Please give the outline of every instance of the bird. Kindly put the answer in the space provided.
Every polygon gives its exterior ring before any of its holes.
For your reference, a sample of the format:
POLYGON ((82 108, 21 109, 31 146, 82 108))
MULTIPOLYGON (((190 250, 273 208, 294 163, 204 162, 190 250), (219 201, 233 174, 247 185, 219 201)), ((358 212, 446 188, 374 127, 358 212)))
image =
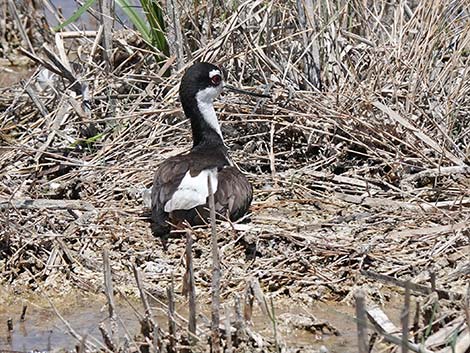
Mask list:
POLYGON ((186 222, 192 226, 205 224, 209 216, 208 205, 209 188, 208 183, 209 178, 213 193, 216 214, 234 221, 240 218, 246 214, 252 201, 253 195, 253 188, 245 175, 235 166, 230 157, 224 141, 213 103, 225 87, 240 92, 239 90, 224 84, 222 69, 215 65, 207 62, 197 62, 186 70, 181 80, 179 91, 180 100, 185 116, 190 120, 193 144, 190 150, 169 158, 162 162, 158 167, 154 175, 151 197, 151 228, 153 235, 166 242, 173 227, 180 225, 186 222))

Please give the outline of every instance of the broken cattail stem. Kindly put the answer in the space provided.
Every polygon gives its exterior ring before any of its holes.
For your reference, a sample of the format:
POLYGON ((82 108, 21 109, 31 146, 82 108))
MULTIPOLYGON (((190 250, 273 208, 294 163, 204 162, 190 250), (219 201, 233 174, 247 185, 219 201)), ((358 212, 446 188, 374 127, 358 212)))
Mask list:
POLYGON ((248 282, 245 291, 244 298, 244 309, 243 307, 244 313, 244 320, 247 321, 251 321, 253 310, 253 306, 254 296, 252 288, 251 282, 248 282))
POLYGON ((112 352, 116 352, 116 346, 114 345, 112 337, 110 336, 108 331, 106 329, 104 323, 101 323, 98 327, 101 334, 104 342, 107 348, 112 352))
POLYGON ((242 314, 240 298, 238 295, 235 295, 234 301, 235 319, 234 325, 236 330, 236 337, 238 341, 242 341, 246 340, 246 324, 245 319, 242 314))
MULTIPOLYGON (((112 279, 111 269, 109 259, 109 252, 108 248, 103 248, 103 262, 104 284, 104 290, 106 295, 108 307, 108 311, 109 317, 111 324, 111 330, 110 334, 106 334, 111 342, 110 346, 115 346, 113 342, 115 341, 114 338, 117 326, 116 321, 115 307, 113 286, 112 279)), ((105 342, 109 348, 108 344, 105 339, 105 342)))
POLYGON ((420 323, 420 314, 421 308, 420 301, 418 300, 416 300, 416 309, 415 314, 413 320, 413 332, 415 332, 414 343, 418 343, 419 341, 419 337, 420 335, 418 334, 420 323))
POLYGON ((194 274, 192 256, 192 239, 190 231, 186 231, 186 276, 188 293, 189 315, 188 323, 189 337, 190 342, 193 343, 195 342, 196 326, 196 299, 194 278, 194 274))
POLYGON ((470 331, 470 283, 468 283, 466 293, 466 297, 464 303, 464 310, 467 323, 467 327, 470 331))
POLYGON ((274 342, 275 344, 276 352, 280 353, 281 351, 278 338, 277 322, 276 320, 274 304, 272 297, 270 298, 271 312, 270 317, 271 317, 273 328, 274 342))
POLYGON ((86 352, 87 346, 86 342, 87 338, 87 335, 84 335, 79 342, 78 346, 77 347, 77 353, 82 353, 86 352))
POLYGON ((9 333, 13 332, 13 322, 12 318, 8 318, 7 321, 7 326, 9 333))
POLYGON ((220 260, 217 238, 216 219, 215 206, 212 183, 208 176, 207 183, 208 181, 209 201, 211 228, 211 242, 212 264, 212 275, 211 294, 212 298, 211 313, 211 352, 220 352, 220 334, 219 330, 220 318, 220 283, 221 277, 220 260))
POLYGON ((105 68, 108 73, 113 69, 113 56, 112 52, 113 50, 112 35, 114 16, 114 11, 113 6, 114 2, 110 0, 99 0, 99 8, 101 13, 100 20, 101 24, 103 27, 103 33, 102 44, 104 49, 103 53, 103 57, 105 62, 105 68))
POLYGON ((146 316, 151 314, 151 309, 146 295, 144 290, 140 272, 136 265, 134 263, 133 269, 134 275, 139 292, 141 299, 145 312, 146 316))
POLYGON ((27 305, 23 305, 22 310, 21 316, 20 317, 20 321, 23 322, 25 321, 25 317, 27 309, 27 305))
POLYGON ((405 298, 404 307, 401 315, 402 331, 402 353, 408 353, 409 330, 409 324, 410 302, 410 290, 409 281, 407 281, 405 287, 405 298))
POLYGON ((133 269, 134 275, 137 285, 143 306, 145 311, 145 315, 141 322, 141 331, 145 338, 152 342, 153 346, 155 352, 158 352, 159 342, 158 329, 159 331, 158 325, 153 321, 152 316, 152 311, 148 301, 148 299, 143 286, 143 283, 140 272, 136 265, 134 263, 133 269))
POLYGON ((367 336, 367 323, 366 318, 365 297, 365 292, 361 289, 357 291, 355 296, 356 300, 356 316, 357 320, 358 342, 358 353, 368 353, 367 336))
POLYGON ((174 279, 172 275, 169 287, 167 287, 168 307, 168 318, 169 340, 169 348, 168 346, 170 352, 176 352, 176 334, 175 311, 174 288, 174 279))
POLYGON ((436 274, 433 269, 431 272, 430 270, 430 279, 432 292, 436 292, 436 274))

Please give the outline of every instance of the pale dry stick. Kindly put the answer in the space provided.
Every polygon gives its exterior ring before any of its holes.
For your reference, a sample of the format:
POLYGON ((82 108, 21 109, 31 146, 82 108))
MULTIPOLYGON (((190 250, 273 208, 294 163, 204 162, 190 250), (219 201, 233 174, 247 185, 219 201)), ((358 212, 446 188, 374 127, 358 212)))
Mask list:
POLYGON ((276 188, 278 187, 276 175, 275 157, 274 148, 274 146, 275 124, 273 123, 271 124, 270 135, 270 146, 269 157, 271 173, 271 176, 274 182, 274 187, 276 188))
MULTIPOLYGON (((83 86, 81 82, 75 77, 74 73, 70 71, 57 55, 52 51, 47 44, 44 44, 42 48, 44 53, 53 65, 45 66, 50 70, 62 77, 68 80, 71 89, 78 95, 83 95, 83 86), (55 68, 55 70, 51 70, 51 67, 55 68)), ((34 60, 36 58, 30 57, 34 60)), ((29 56, 25 51, 24 53, 29 56)))
POLYGON ((55 41, 56 47, 59 52, 59 54, 60 60, 67 69, 71 72, 73 72, 70 64, 69 59, 66 53, 64 43, 64 38, 61 34, 61 32, 56 32, 55 37, 55 41))
POLYGON ((247 335, 246 322, 244 315, 242 313, 240 298, 238 295, 235 295, 234 301, 235 319, 234 326, 236 330, 236 335, 239 341, 244 341, 247 339, 247 335))
POLYGON ((56 111, 56 115, 51 123, 49 124, 48 129, 50 132, 48 135, 47 140, 39 147, 38 151, 34 157, 37 163, 43 154, 53 141, 56 135, 59 130, 61 125, 65 123, 69 115, 68 112, 70 105, 64 94, 60 99, 59 105, 56 111))
MULTIPOLYGON (((104 285, 104 289, 107 300, 108 308, 108 312, 110 323, 111 330, 108 340, 107 337, 109 335, 103 336, 109 348, 114 351, 116 346, 114 342, 116 342, 115 336, 117 324, 116 323, 116 318, 115 305, 113 285, 111 269, 109 258, 109 250, 106 246, 103 250, 103 263, 104 285)), ((104 325, 101 331, 102 333, 106 332, 104 325)))
POLYGON ((97 32, 96 30, 96 34, 95 39, 93 42, 90 52, 87 64, 89 65, 87 66, 92 66, 94 62, 95 54, 96 52, 102 37, 104 29, 103 25, 100 25, 97 32))
MULTIPOLYGON (((66 327, 70 335, 76 339, 77 341, 82 342, 86 345, 87 349, 90 349, 94 351, 98 349, 99 348, 111 353, 113 352, 107 347, 97 339, 92 336, 89 336, 94 339, 95 343, 88 342, 84 342, 86 341, 85 337, 82 336, 75 331, 71 325, 59 312, 48 296, 46 294, 46 298, 54 312, 59 318, 66 327)), ((31 277, 33 277, 34 276, 30 273, 31 277)))
POLYGON ((454 163, 458 165, 465 165, 465 163, 459 158, 438 144, 430 137, 426 134, 420 129, 415 127, 410 121, 404 118, 397 112, 381 102, 376 101, 371 103, 373 105, 387 115, 396 122, 401 125, 412 133, 417 139, 421 140, 424 144, 433 149, 437 153, 441 154, 454 163))
POLYGON ((112 351, 112 352, 116 352, 117 350, 112 338, 109 334, 109 333, 106 329, 104 323, 101 323, 98 327, 99 330, 102 336, 104 342, 108 349, 112 351))
POLYGON ((278 327, 275 314, 274 302, 271 296, 270 301, 271 306, 271 310, 269 313, 269 317, 272 323, 273 327, 273 332, 275 347, 277 352, 280 353, 281 353, 281 348, 279 344, 278 331, 278 327))
POLYGON ((143 285, 143 283, 140 272, 137 266, 134 263, 133 269, 134 275, 137 285, 141 299, 145 312, 143 320, 141 321, 142 331, 143 334, 147 340, 151 341, 155 352, 159 351, 158 347, 160 346, 158 332, 159 328, 156 322, 153 321, 152 316, 152 311, 145 291, 143 285))
POLYGON ((34 48, 28 36, 20 18, 19 19, 18 11, 16 7, 15 2, 12 0, 8 0, 9 10, 10 8, 10 13, 13 17, 16 23, 16 25, 24 42, 28 48, 31 52, 31 53, 35 54, 34 48))
POLYGON ((411 175, 404 178, 400 181, 400 185, 406 184, 410 184, 424 178, 432 178, 444 176, 450 176, 464 174, 470 174, 470 166, 466 165, 459 166, 455 166, 427 169, 417 173, 411 175))
POLYGON ((232 328, 230 320, 230 310, 228 305, 224 305, 224 311, 225 317, 224 321, 225 333, 226 344, 225 353, 232 353, 233 349, 232 344, 232 328))
POLYGON ((173 56, 176 60, 176 67, 178 71, 183 67, 184 63, 183 37, 182 32, 180 21, 180 16, 179 5, 177 0, 168 0, 166 3, 167 13, 170 17, 169 21, 169 25, 167 31, 167 39, 169 47, 170 52, 170 56, 173 56))
POLYGON ((464 304, 464 309, 467 327, 467 329, 470 333, 470 283, 468 283, 466 291, 466 294, 464 304))
POLYGON ((415 344, 408 341, 403 341, 401 337, 398 335, 399 329, 394 325, 383 311, 383 310, 378 307, 375 307, 367 309, 367 315, 377 331, 380 333, 385 340, 398 346, 407 345, 409 350, 419 353, 433 353, 426 348, 422 345, 415 344))
POLYGON ((26 92, 31 99, 34 104, 36 106, 43 117, 47 117, 49 114, 49 112, 45 106, 31 86, 24 83, 24 81, 23 80, 22 84, 26 92))
POLYGON ((101 23, 103 27, 103 39, 102 43, 104 48, 103 55, 105 63, 105 69, 107 73, 111 72, 114 65, 113 62, 113 57, 112 53, 113 49, 112 37, 113 25, 113 10, 114 12, 113 6, 114 2, 111 0, 99 0, 100 18, 101 23))
POLYGON ((196 299, 195 286, 193 265, 192 250, 192 237, 189 229, 186 233, 186 272, 184 277, 185 281, 184 285, 187 289, 189 312, 188 324, 189 338, 190 343, 192 344, 196 343, 197 338, 196 333, 197 324, 196 321, 196 299))
POLYGON ((220 352, 220 333, 219 329, 220 321, 220 284, 221 278, 220 257, 217 238, 216 217, 215 205, 212 182, 209 175, 207 179, 208 186, 211 229, 211 242, 212 266, 211 301, 212 299, 211 310, 211 352, 220 352))
MULTIPOLYGON (((228 19, 229 24, 225 27, 223 32, 217 37, 213 39, 200 49, 196 50, 193 54, 195 59, 200 59, 206 56, 207 52, 218 48, 224 48, 231 34, 240 28, 243 30, 242 26, 249 22, 252 18, 257 16, 264 11, 264 6, 257 6, 263 3, 260 1, 255 1, 249 0, 237 7, 237 12, 233 14, 229 20, 228 19), (250 16, 244 17, 240 16, 243 9, 250 4, 252 9, 256 8, 255 12, 250 13, 250 16), (241 19, 241 22, 236 22, 241 19)), ((246 54, 245 50, 237 56, 247 55, 246 54)), ((211 59, 210 57, 205 59, 211 59)), ((266 47, 267 45, 263 46, 266 47)))
POLYGON ((86 341, 87 335, 84 335, 80 341, 78 346, 77 347, 77 353, 82 353, 86 352, 86 341))
MULTIPOLYGON (((414 283, 409 283, 410 290, 416 292, 427 295, 432 293, 433 291, 437 294, 439 299, 457 300, 461 300, 464 294, 456 292, 438 289, 432 290, 434 288, 414 283)), ((406 288, 406 282, 401 280, 396 279, 390 276, 377 273, 370 271, 364 270, 360 270, 361 274, 373 279, 386 283, 391 283, 394 285, 404 288, 406 288)))
POLYGON ((36 199, 4 200, 0 199, 0 210, 13 208, 16 209, 36 209, 59 210, 73 210, 94 211, 96 210, 93 205, 88 202, 79 200, 63 200, 41 199, 36 199))
POLYGON ((305 32, 302 36, 304 47, 309 49, 308 55, 305 55, 303 59, 304 63, 304 72, 308 79, 308 81, 312 83, 315 88, 321 90, 322 85, 321 78, 321 69, 320 54, 319 50, 320 46, 317 35, 313 38, 313 35, 316 27, 320 27, 315 22, 314 5, 312 0, 306 0, 301 2, 297 0, 297 6, 299 17, 299 22, 300 26, 303 30, 312 29, 313 31, 309 33, 305 32), (309 44, 313 41, 313 45, 309 44))
POLYGON ((404 307, 402 311, 401 317, 402 329, 402 353, 408 353, 409 330, 409 325, 410 303, 410 281, 408 280, 405 284, 405 296, 404 307))
POLYGON ((360 289, 356 292, 355 298, 356 304, 357 331, 358 333, 358 353, 368 353, 367 334, 367 321, 365 301, 365 294, 364 290, 360 289))

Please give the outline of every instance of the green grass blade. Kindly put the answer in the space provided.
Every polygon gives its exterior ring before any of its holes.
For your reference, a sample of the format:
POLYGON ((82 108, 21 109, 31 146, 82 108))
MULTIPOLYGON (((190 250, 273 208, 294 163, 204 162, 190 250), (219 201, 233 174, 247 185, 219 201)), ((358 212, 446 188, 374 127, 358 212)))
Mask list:
POLYGON ((160 4, 158 0, 141 0, 142 7, 145 15, 150 25, 150 33, 152 40, 152 44, 161 51, 168 54, 168 47, 166 39, 164 30, 165 26, 163 11, 160 4))
POLYGON ((84 14, 92 5, 95 1, 96 0, 87 0, 84 4, 73 13, 72 16, 62 23, 52 29, 55 31, 58 31, 62 29, 66 26, 74 22, 84 14))
POLYGON ((134 8, 132 4, 130 4, 128 0, 115 0, 118 5, 125 13, 129 18, 132 23, 141 34, 144 40, 148 43, 152 43, 152 40, 149 27, 148 27, 146 22, 134 8))

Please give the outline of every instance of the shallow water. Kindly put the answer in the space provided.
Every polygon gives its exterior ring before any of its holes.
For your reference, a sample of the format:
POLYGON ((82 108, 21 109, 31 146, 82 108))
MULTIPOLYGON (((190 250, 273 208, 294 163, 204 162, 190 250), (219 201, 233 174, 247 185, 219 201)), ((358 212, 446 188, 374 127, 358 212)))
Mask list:
MULTIPOLYGON (((39 351, 74 350, 77 341, 68 332, 66 326, 53 310, 46 300, 36 298, 25 300, 10 298, 8 303, 0 302, 0 350, 23 351, 39 351), (23 305, 27 305, 27 310, 24 322, 19 322, 23 305), (8 332, 6 322, 11 318, 13 322, 13 332, 8 332)), ((281 339, 286 342, 289 347, 306 347, 318 349, 322 345, 326 346, 331 352, 349 352, 354 351, 356 346, 355 327, 353 316, 353 308, 343 305, 317 304, 307 310, 303 307, 290 307, 281 303, 275 315, 281 315, 288 311, 293 314, 314 315, 318 320, 327 321, 339 330, 341 335, 314 333, 296 329, 289 329, 279 321, 279 331, 281 339)), ((103 322, 108 325, 107 311, 103 297, 88 297, 79 295, 73 298, 72 296, 53 300, 57 310, 79 335, 87 335, 89 341, 93 341, 92 336, 102 342, 98 327, 103 322)), ((118 316, 130 334, 131 338, 139 331, 138 321, 132 309, 123 301, 118 301, 117 306, 118 316)), ((259 332, 265 337, 272 337, 272 328, 268 320, 255 308, 253 319, 255 331, 259 332)), ((163 311, 155 309, 154 312, 162 316, 155 318, 164 329, 167 321, 163 311)), ((184 305, 176 309, 181 315, 186 316, 184 305)), ((131 303, 142 312, 139 302, 131 303)), ((120 337, 124 337, 124 332, 120 332, 120 337)))
MULTIPOLYGON (((0 329, 0 350, 27 351, 48 351, 60 349, 73 350, 77 341, 68 332, 66 326, 48 303, 43 300, 32 299, 34 300, 14 300, 8 304, 0 305, 0 320, 2 329, 0 329), (23 305, 27 305, 25 319, 22 323, 20 318, 23 305), (7 326, 7 319, 12 319, 13 331, 9 333, 7 326)), ((75 298, 66 298, 58 300, 53 300, 57 310, 78 334, 100 338, 98 327, 107 317, 107 311, 104 307, 102 299, 83 297, 79 296, 75 298)), ((119 315, 129 330, 137 332, 138 322, 130 309, 122 305, 118 305, 119 315)))

